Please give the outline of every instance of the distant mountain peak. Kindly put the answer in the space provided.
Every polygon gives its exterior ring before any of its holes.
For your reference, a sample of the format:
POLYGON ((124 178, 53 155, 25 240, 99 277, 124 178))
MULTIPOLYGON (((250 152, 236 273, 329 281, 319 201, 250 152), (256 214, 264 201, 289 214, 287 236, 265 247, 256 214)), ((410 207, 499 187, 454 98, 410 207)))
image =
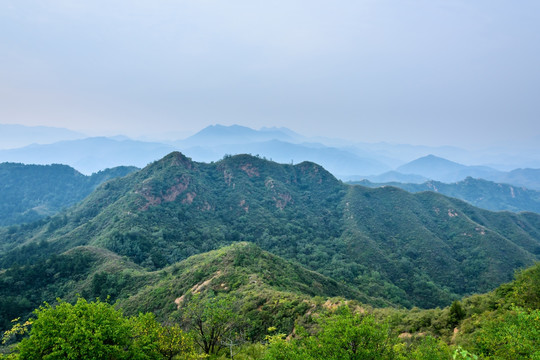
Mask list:
POLYGON ((414 163, 429 162, 431 163, 436 162, 448 164, 453 164, 461 166, 466 166, 444 158, 431 154, 430 154, 423 157, 421 157, 409 163, 409 164, 414 163))
POLYGON ((204 128, 195 134, 192 137, 205 135, 206 136, 210 136, 239 135, 244 135, 257 133, 257 131, 248 127, 243 126, 234 124, 229 126, 218 124, 214 124, 216 125, 211 125, 204 128))
POLYGON ((499 181, 504 177, 504 173, 492 168, 485 166, 469 166, 458 163, 439 157, 432 155, 428 155, 410 162, 397 168, 400 173, 409 174, 415 174, 423 176, 429 179, 436 180, 448 183, 462 180, 468 176, 475 178, 480 178, 499 181))
POLYGON ((228 126, 217 124, 206 127, 192 136, 177 143, 181 146, 199 146, 203 145, 210 146, 214 146, 226 144, 245 144, 255 142, 266 141, 275 139, 285 141, 291 141, 295 137, 290 134, 290 131, 284 131, 280 129, 267 129, 255 130, 251 128, 239 125, 232 125, 228 126))
POLYGON ((431 154, 412 161, 397 168, 398 172, 406 174, 418 174, 430 178, 434 178, 435 175, 440 174, 459 171, 465 169, 467 166, 442 158, 431 154))

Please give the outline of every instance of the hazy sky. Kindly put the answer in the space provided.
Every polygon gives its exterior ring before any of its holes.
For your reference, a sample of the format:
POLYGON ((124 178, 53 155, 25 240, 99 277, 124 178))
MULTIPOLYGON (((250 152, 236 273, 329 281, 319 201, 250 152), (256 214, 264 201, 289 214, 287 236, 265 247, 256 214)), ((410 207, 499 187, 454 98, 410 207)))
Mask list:
POLYGON ((540 0, 393 0, 301 0, 124 0, 90 1, 66 0, 50 1, 2 0, 0 4, 0 122, 65 127, 95 135, 123 133, 132 136, 178 132, 188 134, 211 124, 237 124, 258 128, 264 126, 285 126, 307 135, 333 136, 368 142, 385 141, 420 144, 480 145, 534 138, 540 143, 540 0))

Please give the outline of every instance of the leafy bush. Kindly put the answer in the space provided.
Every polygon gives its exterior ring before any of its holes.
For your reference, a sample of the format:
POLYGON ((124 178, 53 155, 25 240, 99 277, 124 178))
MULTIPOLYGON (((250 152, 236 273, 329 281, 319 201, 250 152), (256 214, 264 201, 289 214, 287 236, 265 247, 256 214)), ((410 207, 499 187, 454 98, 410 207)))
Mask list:
POLYGON ((35 311, 36 318, 32 322, 32 326, 28 337, 22 340, 17 347, 19 359, 144 359, 170 359, 174 356, 181 355, 185 359, 195 359, 200 357, 194 351, 192 339, 187 336, 179 327, 164 327, 157 323, 153 315, 148 313, 129 318, 125 317, 109 303, 99 301, 89 302, 81 298, 73 305, 62 301, 55 307, 46 304, 35 311))

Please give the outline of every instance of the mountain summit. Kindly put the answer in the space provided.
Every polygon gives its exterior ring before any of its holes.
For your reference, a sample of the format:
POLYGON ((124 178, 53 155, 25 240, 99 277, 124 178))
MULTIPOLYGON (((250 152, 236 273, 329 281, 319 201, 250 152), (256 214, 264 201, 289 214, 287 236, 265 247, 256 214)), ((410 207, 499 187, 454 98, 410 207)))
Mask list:
POLYGON ((462 180, 467 177, 481 178, 486 179, 493 179, 500 178, 504 173, 486 166, 468 166, 461 164, 442 158, 433 155, 429 155, 412 161, 397 168, 397 171, 404 174, 414 174, 422 176, 429 179, 445 182, 453 182, 462 180))
POLYGON ((291 141, 295 141, 296 139, 293 132, 287 129, 267 128, 260 130, 256 130, 246 127, 238 125, 225 126, 220 124, 208 126, 192 136, 177 143, 181 146, 212 146, 230 144, 242 144, 272 140, 291 141))
POLYGON ((433 193, 412 194, 392 187, 373 189, 343 184, 318 164, 308 162, 292 165, 279 164, 251 155, 230 156, 211 164, 195 162, 178 152, 174 152, 139 171, 102 185, 80 204, 47 222, 9 230, 0 230, 0 267, 29 263, 80 245, 102 247, 121 255, 148 269, 159 269, 191 256, 240 241, 255 243, 263 249, 361 289, 375 297, 383 296, 391 302, 409 306, 433 307, 445 305, 465 294, 490 290, 511 278, 515 269, 533 264, 540 256, 540 215, 529 213, 519 214, 495 213, 473 207, 464 202, 433 193))

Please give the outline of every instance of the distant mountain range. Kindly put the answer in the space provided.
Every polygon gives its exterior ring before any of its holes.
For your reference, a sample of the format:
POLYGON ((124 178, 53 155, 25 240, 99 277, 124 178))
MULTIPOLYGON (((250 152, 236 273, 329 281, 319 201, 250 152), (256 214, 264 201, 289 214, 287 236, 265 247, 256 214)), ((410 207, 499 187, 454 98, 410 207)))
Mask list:
POLYGON ((5 149, 23 147, 32 144, 48 144, 65 140, 72 140, 85 138, 87 136, 81 133, 62 128, 39 126, 26 126, 14 124, 0 124, 0 149, 5 149))
POLYGON ((424 182, 429 181, 429 178, 420 175, 414 174, 403 174, 394 170, 377 175, 365 176, 353 176, 348 178, 349 182, 355 183, 353 182, 366 181, 376 183, 405 183, 409 183, 420 184, 424 182))
MULTIPOLYGON (((351 181, 366 179, 378 183, 392 182, 419 183, 432 180, 450 183, 462 180, 468 177, 478 178, 540 190, 540 170, 531 168, 515 168, 529 164, 540 164, 540 154, 537 162, 534 152, 523 155, 522 161, 518 161, 515 155, 508 154, 503 161, 515 161, 516 166, 509 171, 504 170, 510 165, 480 166, 470 166, 451 161, 445 158, 472 160, 483 156, 476 153, 452 147, 432 147, 381 143, 375 144, 357 144, 336 139, 319 138, 311 139, 285 128, 264 128, 257 130, 237 125, 230 126, 214 125, 203 129, 189 138, 169 143, 139 141, 121 137, 107 138, 102 137, 68 140, 44 144, 54 138, 46 135, 52 132, 56 137, 75 138, 81 135, 64 129, 45 128, 42 143, 14 149, 0 150, 0 162, 18 162, 28 164, 48 164, 59 163, 69 165, 87 175, 100 170, 121 165, 143 167, 150 162, 172 151, 179 150, 198 161, 210 162, 222 159, 225 155, 244 154, 253 154, 282 163, 298 163, 304 161, 312 161, 321 165, 342 180, 351 181)), ((18 131, 27 130, 27 139, 31 138, 42 128, 17 127, 18 131)), ((7 129, 15 125, 0 125, 7 129)), ((491 151, 486 161, 493 158, 491 151)))
POLYGON ((449 184, 431 180, 421 184, 392 182, 380 183, 373 183, 367 180, 352 182, 350 183, 374 188, 386 186, 393 186, 415 193, 425 191, 437 192, 445 195, 463 200, 475 206, 494 211, 510 211, 514 212, 529 211, 540 213, 540 192, 520 187, 467 177, 466 179, 458 182, 449 184))
POLYGON ((286 128, 264 128, 260 130, 255 130, 247 127, 236 125, 229 126, 217 125, 213 125, 205 128, 184 140, 175 142, 178 148, 182 148, 194 146, 209 147, 220 145, 230 145, 245 144, 257 142, 264 142, 274 140, 289 142, 295 142, 302 141, 304 137, 286 128))
POLYGON ((420 183, 428 180, 432 180, 449 183, 459 181, 469 177, 526 187, 531 189, 540 190, 540 169, 516 169, 509 172, 499 171, 486 166, 468 166, 457 163, 432 155, 428 155, 398 167, 396 171, 390 172, 375 176, 370 176, 366 177, 367 180, 375 182, 385 182, 420 183))
POLYGON ((459 181, 466 177, 471 177, 488 179, 499 176, 503 173, 497 170, 484 166, 467 166, 435 156, 430 154, 403 165, 397 168, 396 171, 405 174, 411 174, 423 176, 429 179, 448 182, 459 181))
POLYGON ((157 158, 162 157, 176 148, 171 145, 138 141, 127 139, 117 139, 101 137, 94 137, 84 139, 63 141, 44 145, 30 145, 22 148, 5 150, 0 150, 0 162, 12 162, 28 164, 63 164, 68 165, 87 175, 109 168, 120 166, 128 166, 143 167, 157 158))
POLYGON ((187 139, 170 144, 146 142, 127 139, 97 137, 66 141, 42 145, 35 144, 16 149, 0 150, 0 162, 17 162, 29 164, 51 164, 56 163, 67 164, 87 175, 105 168, 123 165, 143 167, 154 159, 159 158, 172 151, 179 149, 199 161, 217 161, 225 155, 246 153, 257 154, 284 163, 307 161, 313 161, 321 164, 337 175, 377 173, 391 169, 386 164, 375 159, 361 157, 353 152, 346 150, 314 143, 297 143, 305 138, 285 128, 269 128, 257 131, 246 127, 214 125, 206 128, 187 139))
POLYGON ((379 161, 367 158, 363 158, 353 153, 339 148, 329 147, 319 144, 314 144, 306 143, 298 144, 286 142, 279 140, 269 140, 269 141, 238 144, 225 144, 208 147, 198 147, 188 148, 182 151, 197 159, 201 159, 206 162, 219 160, 226 154, 239 154, 246 153, 255 155, 259 155, 280 163, 295 163, 303 161, 311 161, 320 164, 339 178, 341 174, 356 173, 376 173, 388 170, 389 167, 379 161))

